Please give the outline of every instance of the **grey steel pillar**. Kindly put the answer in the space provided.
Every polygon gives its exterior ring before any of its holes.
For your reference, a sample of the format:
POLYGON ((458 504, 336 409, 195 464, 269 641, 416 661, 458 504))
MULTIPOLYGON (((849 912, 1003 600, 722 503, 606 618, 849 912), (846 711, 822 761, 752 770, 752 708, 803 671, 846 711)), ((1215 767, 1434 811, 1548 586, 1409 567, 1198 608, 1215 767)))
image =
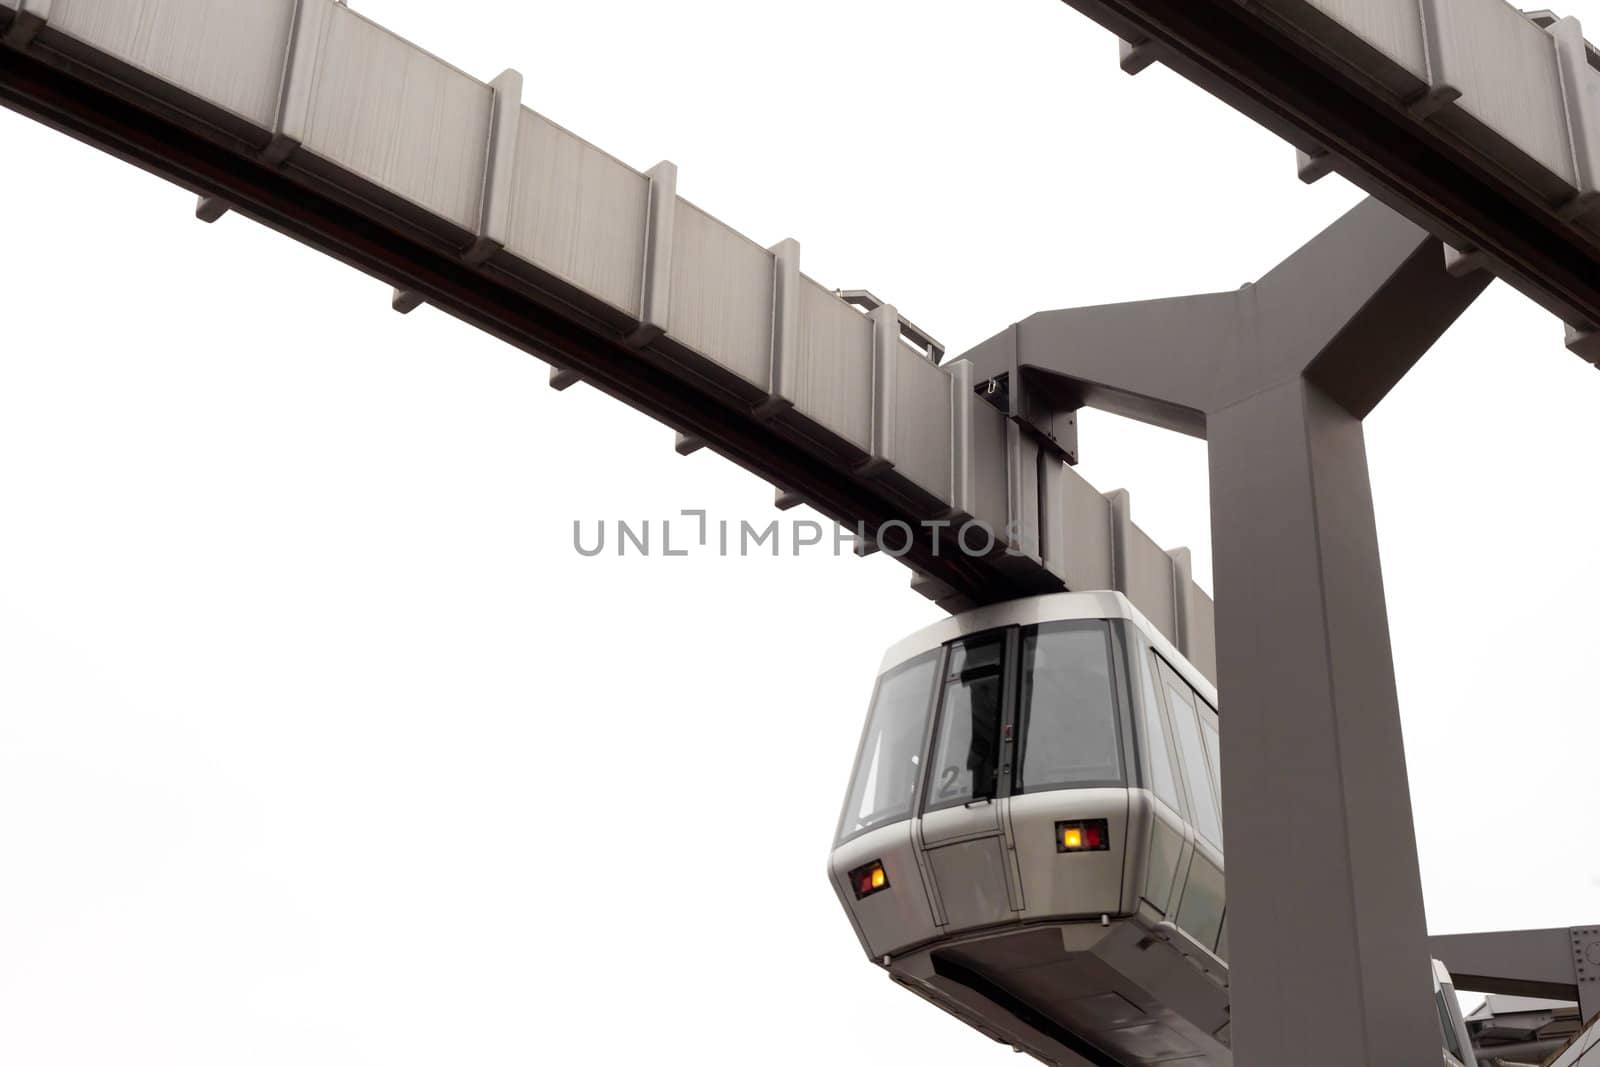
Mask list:
POLYGON ((1224 804, 1231 960, 1230 975, 1235 1063, 1252 1067, 1286 1063, 1420 1065, 1438 1059, 1438 1023, 1432 1004, 1425 920, 1361 422, 1310 382, 1300 379, 1274 386, 1210 416, 1210 446, 1219 666, 1223 713, 1224 804))
POLYGON ((1037 314, 968 353, 977 383, 1003 377, 1011 417, 1047 436, 1057 412, 1089 404, 1204 437, 1209 441, 1222 733, 1233 1049, 1239 1067, 1417 1067, 1440 1060, 1424 915, 1374 516, 1361 420, 1488 284, 1488 274, 1451 275, 1440 243, 1372 200, 1359 206, 1254 285, 1237 292, 1037 314))

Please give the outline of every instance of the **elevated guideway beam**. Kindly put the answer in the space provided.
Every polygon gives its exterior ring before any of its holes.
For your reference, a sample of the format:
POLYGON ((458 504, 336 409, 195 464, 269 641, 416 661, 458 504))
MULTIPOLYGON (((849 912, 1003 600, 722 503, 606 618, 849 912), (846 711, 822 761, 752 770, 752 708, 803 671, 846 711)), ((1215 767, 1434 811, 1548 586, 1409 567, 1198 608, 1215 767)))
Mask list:
POLYGON ((675 429, 680 453, 710 448, 779 488, 779 507, 807 503, 910 565, 917 590, 951 610, 1065 588, 1108 588, 1119 576, 1131 598, 1208 673, 1213 671, 1210 599, 1191 581, 1184 553, 1154 553, 1136 570, 1114 565, 1114 546, 1135 536, 1125 494, 1101 495, 977 391, 967 368, 942 368, 939 343, 866 290, 834 291, 803 275, 796 241, 763 247, 677 195, 673 164, 637 171, 522 105, 522 78, 511 70, 483 83, 333 0, 0 0, 0 103, 193 191, 204 222, 232 212, 264 224, 388 283, 399 313, 429 304, 552 364, 553 387, 587 383, 675 429), (1081 517, 1069 539, 1060 515, 1081 517))
POLYGON ((1284 138, 1301 150, 1301 173, 1308 181, 1336 171, 1449 244, 1455 269, 1487 268, 1566 321, 1569 347, 1591 362, 1600 363, 1600 219, 1595 212, 1600 176, 1600 76, 1576 19, 1531 18, 1502 0, 1064 0, 1123 39, 1123 67, 1133 73, 1159 61, 1284 138))

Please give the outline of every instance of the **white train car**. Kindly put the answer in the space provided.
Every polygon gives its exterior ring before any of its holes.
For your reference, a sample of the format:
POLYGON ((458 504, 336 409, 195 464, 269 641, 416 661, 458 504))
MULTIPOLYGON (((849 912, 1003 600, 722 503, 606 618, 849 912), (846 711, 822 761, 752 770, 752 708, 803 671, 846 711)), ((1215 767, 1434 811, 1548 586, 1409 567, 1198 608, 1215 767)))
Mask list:
MULTIPOLYGON (((1231 1063, 1217 691, 1120 592, 1033 597, 970 611, 933 625, 895 645, 884 658, 830 858, 830 879, 868 956, 897 982, 997 1040, 1049 1063, 1103 1067, 1228 1067, 1231 1063)), ((1471 1066, 1470 1046, 1463 1048, 1454 993, 1434 975, 1447 1047, 1471 1066)))

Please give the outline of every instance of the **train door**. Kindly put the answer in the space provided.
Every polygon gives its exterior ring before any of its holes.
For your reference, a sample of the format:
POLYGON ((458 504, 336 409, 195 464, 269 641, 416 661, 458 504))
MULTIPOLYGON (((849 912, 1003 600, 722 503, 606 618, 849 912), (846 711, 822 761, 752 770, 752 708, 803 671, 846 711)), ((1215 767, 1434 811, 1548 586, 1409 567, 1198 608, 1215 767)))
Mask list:
POLYGON ((1004 838, 1005 814, 1014 744, 1015 629, 979 635, 951 644, 946 653, 918 833, 942 926, 953 930, 1011 921, 1021 909, 1019 881, 1004 838))

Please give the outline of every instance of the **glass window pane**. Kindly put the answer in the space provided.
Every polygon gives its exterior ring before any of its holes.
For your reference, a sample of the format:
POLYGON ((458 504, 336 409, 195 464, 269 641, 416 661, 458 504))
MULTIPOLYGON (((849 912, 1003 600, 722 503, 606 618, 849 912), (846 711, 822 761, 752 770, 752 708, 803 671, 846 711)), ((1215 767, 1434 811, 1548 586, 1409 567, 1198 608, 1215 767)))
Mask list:
POLYGON ((996 796, 1002 691, 1002 643, 994 638, 951 647, 929 791, 929 808, 943 807, 996 796))
POLYGON ((1104 623, 1046 625, 1024 636, 1022 650, 1022 692, 1019 713, 1020 752, 1017 785, 1021 793, 1078 786, 1124 784, 1124 777, 1112 683, 1109 629, 1104 623))
POLYGON ((886 673, 878 682, 861 749, 860 759, 853 774, 838 836, 840 842, 875 826, 910 817, 936 671, 937 653, 931 652, 886 673))
POLYGON ((1188 793, 1191 803, 1191 813, 1196 830, 1218 847, 1222 846, 1222 832, 1216 796, 1210 781, 1193 697, 1187 684, 1170 672, 1163 671, 1166 693, 1181 760, 1189 787, 1188 793))
POLYGON ((1176 812, 1182 813, 1185 809, 1179 799, 1179 791, 1156 693, 1151 683, 1152 672, 1147 661, 1141 673, 1144 684, 1143 714, 1141 743, 1148 761, 1151 778, 1150 787, 1156 796, 1166 803, 1176 812))
POLYGON ((1211 761, 1210 765, 1215 795, 1220 809, 1221 803, 1220 784, 1221 773, 1220 740, 1218 730, 1207 715, 1202 712, 1200 721, 1205 745, 1211 761))
POLYGON ((1443 989, 1437 989, 1436 994, 1436 1006, 1438 1010, 1446 1050, 1458 1059, 1462 1058, 1463 1054, 1449 1007, 1445 999, 1447 992, 1443 989))

